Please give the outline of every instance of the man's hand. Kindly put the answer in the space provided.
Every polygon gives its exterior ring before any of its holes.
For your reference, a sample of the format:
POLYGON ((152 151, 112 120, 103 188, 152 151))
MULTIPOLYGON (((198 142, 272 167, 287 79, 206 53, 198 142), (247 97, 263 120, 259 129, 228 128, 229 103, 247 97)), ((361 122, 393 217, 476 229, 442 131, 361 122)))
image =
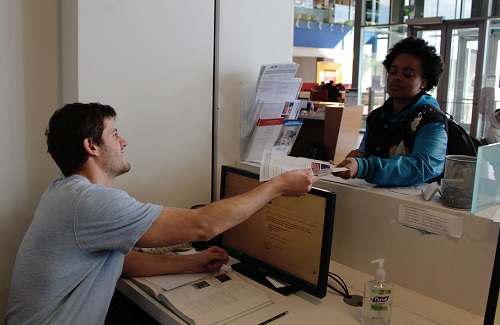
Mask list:
POLYGON ((125 276, 151 276, 189 272, 210 272, 217 271, 221 268, 223 264, 227 264, 228 260, 228 255, 226 251, 218 247, 214 246, 202 252, 194 254, 155 254, 135 251, 131 251, 125 258, 122 273, 125 276))
POLYGON ((309 192, 312 188, 312 184, 318 180, 318 176, 314 176, 310 169, 300 169, 286 172, 275 177, 268 182, 281 182, 281 195, 287 197, 295 197, 302 196, 309 192))
POLYGON ((228 263, 228 253, 223 249, 216 246, 213 246, 205 250, 196 254, 188 255, 190 259, 189 263, 192 264, 190 268, 192 272, 198 273, 205 272, 212 272, 220 270, 221 266, 228 263))

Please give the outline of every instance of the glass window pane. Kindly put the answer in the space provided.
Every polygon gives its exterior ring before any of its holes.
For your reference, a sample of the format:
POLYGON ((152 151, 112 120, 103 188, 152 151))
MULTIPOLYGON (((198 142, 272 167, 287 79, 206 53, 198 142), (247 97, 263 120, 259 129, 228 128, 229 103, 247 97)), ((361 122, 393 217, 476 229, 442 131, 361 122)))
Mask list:
POLYGON ((390 24, 390 16, 391 0, 366 0, 365 3, 366 7, 365 20, 365 25, 369 25, 390 24))
POLYGON ((500 19, 492 19, 487 23, 488 28, 486 33, 487 37, 486 42, 485 64, 484 65, 485 69, 482 84, 484 87, 481 91, 481 96, 478 107, 479 111, 477 130, 478 137, 484 137, 487 129, 490 125, 489 118, 492 111, 496 109, 500 108, 500 19))
POLYGON ((500 1, 498 0, 493 0, 492 2, 491 0, 492 10, 492 15, 495 16, 499 16, 500 14, 500 1))
POLYGON ((449 85, 447 101, 447 112, 451 114, 457 122, 461 125, 468 131, 470 131, 470 127, 472 115, 473 95, 474 90, 476 62, 477 56, 478 36, 479 28, 468 28, 464 29, 454 29, 452 32, 452 37, 449 69, 448 74, 449 85))
POLYGON ((362 61, 360 86, 362 104, 365 105, 364 114, 368 114, 371 110, 382 105, 386 98, 386 92, 385 88, 387 72, 382 64, 389 48, 398 41, 406 37, 407 30, 405 26, 390 26, 392 27, 378 28, 368 27, 362 29, 362 61))
MULTIPOLYGON (((459 14, 458 18, 462 19, 471 18, 473 0, 462 0, 461 5, 462 10, 461 11, 459 14)), ((478 5, 478 3, 474 1, 475 5, 478 5)))
MULTIPOLYGON (((436 49, 436 53, 440 54, 441 40, 441 30, 428 30, 426 31, 422 31, 417 34, 417 36, 425 40, 426 40, 429 45, 433 45, 436 49)), ((437 88, 435 88, 428 92, 432 97, 437 98, 437 88)))
MULTIPOLYGON (((452 19, 465 19, 471 17, 472 7, 473 0, 417 0, 416 5, 416 17, 423 17, 427 18, 434 17, 443 17, 443 19, 451 20, 452 19)), ((479 0, 475 0, 475 6, 480 5, 479 0)))

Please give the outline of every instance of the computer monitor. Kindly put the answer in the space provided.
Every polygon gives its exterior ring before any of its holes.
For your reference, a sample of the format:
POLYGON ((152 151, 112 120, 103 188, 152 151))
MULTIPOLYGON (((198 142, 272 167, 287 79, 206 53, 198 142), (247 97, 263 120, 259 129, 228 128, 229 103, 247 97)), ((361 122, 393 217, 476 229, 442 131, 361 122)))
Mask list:
POLYGON ((500 325, 500 305, 499 301, 500 281, 500 232, 499 234, 499 239, 498 239, 496 252, 492 274, 489 292, 485 314, 484 321, 484 325, 500 325))
MULTIPOLYGON (((242 223, 221 234, 220 239, 220 246, 227 250, 230 255, 241 262, 232 266, 234 270, 243 274, 272 289, 285 295, 301 290, 319 298, 326 296, 333 230, 336 194, 328 191, 313 188, 306 196, 296 197, 279 197, 269 202, 266 206, 242 223), (269 276, 288 285, 281 287, 277 287, 271 282, 269 276)), ((221 199, 228 198, 248 191, 260 185, 258 174, 228 166, 222 166, 221 199)))

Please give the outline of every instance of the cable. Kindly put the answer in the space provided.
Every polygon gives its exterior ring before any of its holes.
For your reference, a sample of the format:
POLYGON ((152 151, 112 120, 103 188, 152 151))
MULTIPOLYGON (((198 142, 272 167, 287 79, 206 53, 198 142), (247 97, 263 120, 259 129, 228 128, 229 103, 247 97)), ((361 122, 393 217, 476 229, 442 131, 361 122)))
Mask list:
POLYGON ((345 298, 350 298, 352 297, 349 293, 347 286, 341 277, 336 274, 332 273, 333 272, 328 272, 328 274, 329 278, 333 279, 343 290, 344 291, 339 290, 329 283, 327 284, 330 289, 331 287, 331 289, 345 298))

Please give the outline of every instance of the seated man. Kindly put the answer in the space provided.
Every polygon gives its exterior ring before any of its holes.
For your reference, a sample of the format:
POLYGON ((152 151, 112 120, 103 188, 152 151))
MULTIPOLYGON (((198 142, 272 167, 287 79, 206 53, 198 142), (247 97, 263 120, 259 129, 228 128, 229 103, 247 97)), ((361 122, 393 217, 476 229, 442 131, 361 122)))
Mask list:
POLYGON ((228 259, 227 253, 219 248, 212 248, 195 256, 180 257, 130 252, 133 247, 161 247, 197 241, 206 241, 250 217, 270 201, 279 196, 301 196, 306 194, 317 179, 309 170, 295 170, 282 174, 244 194, 215 202, 198 209, 184 209, 139 202, 123 191, 111 187, 114 179, 130 170, 130 165, 123 154, 128 142, 118 133, 115 123, 116 112, 111 106, 94 103, 86 104, 76 103, 66 105, 53 114, 46 131, 48 151, 64 175, 49 185, 43 194, 33 220, 21 244, 15 262, 6 316, 6 324, 103 324, 116 282, 122 273, 131 276, 151 275, 189 271, 197 272, 218 270, 228 259))
POLYGON ((328 101, 332 101, 336 102, 338 101, 339 93, 340 95, 338 88, 334 85, 332 80, 330 80, 330 81, 327 85, 326 83, 326 88, 328 91, 328 101))

